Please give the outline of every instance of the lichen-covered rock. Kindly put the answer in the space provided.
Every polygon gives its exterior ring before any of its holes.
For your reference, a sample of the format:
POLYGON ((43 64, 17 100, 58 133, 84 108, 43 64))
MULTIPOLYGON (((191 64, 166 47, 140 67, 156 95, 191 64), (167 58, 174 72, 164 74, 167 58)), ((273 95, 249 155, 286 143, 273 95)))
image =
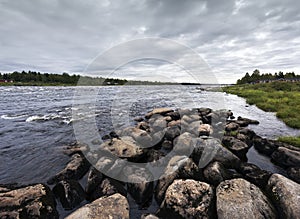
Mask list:
POLYGON ((219 219, 241 219, 239 218, 248 219, 265 219, 267 218, 272 219, 277 217, 275 208, 273 207, 271 203, 258 187, 243 179, 233 179, 231 180, 227 180, 219 184, 216 191, 217 195, 217 214, 219 219))
POLYGON ((145 152, 143 148, 139 147, 135 140, 132 137, 126 136, 119 138, 114 138, 110 141, 107 141, 100 145, 100 149, 105 150, 119 157, 120 158, 126 158, 136 160, 140 159, 144 154, 144 152, 145 152))
POLYGON ((76 181, 72 180, 66 180, 62 181, 61 180, 58 184, 57 183, 53 189, 53 192, 57 198, 59 198, 60 201, 64 209, 68 210, 72 210, 73 209, 81 203, 85 198, 85 193, 83 189, 80 184, 76 181))
POLYGON ((45 218, 54 219, 58 218, 58 214, 56 210, 56 204, 53 196, 50 189, 45 185, 41 184, 32 185, 20 188, 12 189, 1 189, 0 196, 0 218, 18 218, 22 219, 33 218, 45 218))
POLYGON ((300 185, 297 183, 279 174, 273 174, 270 178, 267 187, 268 194, 272 197, 272 200, 278 208, 278 213, 280 214, 281 218, 285 218, 294 219, 299 218, 300 214, 300 185))
POLYGON ((209 184, 202 182, 186 179, 188 180, 175 180, 168 188, 166 192, 165 198, 157 215, 163 218, 211 218, 213 215, 213 205, 214 193, 212 188, 209 184))
POLYGON ((78 180, 82 178, 87 172, 89 169, 90 165, 86 158, 82 155, 77 153, 72 155, 71 159, 68 163, 66 167, 60 172, 55 175, 55 176, 50 178, 47 182, 49 185, 57 183, 60 181, 65 180, 78 180))
POLYGON ((89 204, 87 204, 77 210, 70 215, 65 218, 67 219, 83 219, 81 218, 90 219, 108 219, 106 218, 115 219, 129 219, 129 205, 127 199, 123 196, 119 194, 115 194, 107 197, 103 197, 96 200, 89 204))

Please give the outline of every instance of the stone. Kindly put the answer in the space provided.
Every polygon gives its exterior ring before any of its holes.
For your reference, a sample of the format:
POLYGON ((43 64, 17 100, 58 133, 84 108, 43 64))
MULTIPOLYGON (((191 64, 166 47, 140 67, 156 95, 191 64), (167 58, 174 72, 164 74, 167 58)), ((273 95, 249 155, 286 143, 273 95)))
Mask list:
POLYGON ((300 184, 300 167, 292 167, 287 170, 287 174, 289 177, 291 179, 296 182, 300 184))
POLYGON ((176 126, 181 127, 181 120, 174 120, 168 123, 168 127, 176 126))
POLYGON ((259 188, 247 181, 240 178, 238 179, 227 180, 219 184, 216 190, 217 201, 216 203, 217 211, 217 215, 219 219, 241 219, 239 218, 248 219, 263 219, 267 218, 271 219, 273 218, 277 218, 276 211, 268 199, 259 188))
POLYGON ((165 115, 174 111, 173 109, 167 108, 157 108, 155 109, 154 109, 150 112, 145 115, 145 118, 148 119, 154 115, 157 114, 161 115, 165 115))
POLYGON ((173 148, 172 152, 176 155, 182 155, 189 156, 193 151, 195 143, 195 139, 193 135, 187 132, 185 132, 174 139, 173 144, 174 145, 173 148))
POLYGON ((266 139, 264 138, 258 137, 260 136, 255 136, 253 139, 253 143, 256 150, 261 153, 270 156, 279 146, 277 145, 275 141, 266 139))
POLYGON ((228 131, 234 131, 238 130, 240 126, 238 126, 240 125, 235 122, 231 122, 225 126, 225 130, 228 131))
POLYGON ((188 179, 186 180, 175 180, 169 187, 166 192, 165 198, 157 214, 159 217, 166 218, 211 218, 213 215, 213 208, 214 192, 211 186, 206 183, 188 179))
POLYGON ((181 117, 179 112, 177 111, 173 111, 175 112, 170 112, 166 114, 166 116, 170 116, 172 119, 173 120, 180 120, 181 117))
POLYGON ((178 136, 181 134, 181 131, 179 127, 177 126, 170 126, 172 127, 167 127, 165 130, 165 138, 170 141, 172 141, 178 136))
POLYGON ((50 178, 47 182, 47 183, 51 185, 63 180, 78 180, 80 179, 88 172, 90 165, 89 163, 83 155, 77 153, 72 155, 71 159, 68 163, 66 167, 60 172, 55 175, 55 176, 50 178))
POLYGON ((126 198, 120 194, 116 194, 106 197, 102 197, 96 200, 89 204, 87 204, 77 210, 65 218, 68 219, 83 219, 81 218, 90 219, 108 219, 106 218, 115 219, 129 219, 129 206, 128 202, 126 198))
POLYGON ((250 147, 250 146, 242 141, 230 136, 224 136, 222 139, 222 144, 237 156, 242 160, 246 161, 247 160, 247 156, 246 155, 250 147))
POLYGON ((213 132, 213 129, 211 125, 207 124, 201 124, 198 129, 199 135, 197 136, 204 136, 202 135, 206 136, 210 136, 213 132))
POLYGON ((125 137, 128 136, 132 137, 139 146, 143 148, 147 148, 152 146, 152 138, 148 133, 147 131, 138 128, 132 127, 128 127, 123 130, 121 136, 125 137))
POLYGON ((286 167, 299 167, 300 165, 300 151, 296 151, 283 147, 278 147, 278 149, 272 153, 271 157, 273 162, 281 166, 286 167))
POLYGON ((103 174, 96 169, 97 168, 92 167, 88 175, 87 181, 86 188, 85 190, 88 196, 95 190, 98 185, 102 182, 103 178, 103 174))
POLYGON ((62 205, 65 210, 71 210, 73 209, 81 203, 85 198, 85 193, 83 189, 79 183, 77 181, 73 180, 63 180, 56 184, 53 189, 53 192, 55 195, 60 201, 62 205))
POLYGON ((268 182, 267 189, 268 193, 271 197, 273 202, 276 206, 277 207, 280 218, 299 218, 300 212, 300 185, 297 183, 279 174, 273 174, 270 178, 268 182))
POLYGON ((141 219, 160 219, 158 217, 152 214, 143 214, 141 217, 141 219))
POLYGON ((120 158, 126 158, 134 160, 137 160, 141 158, 144 154, 144 149, 139 147, 135 140, 132 137, 128 136, 124 136, 119 139, 114 137, 111 141, 107 141, 100 145, 100 149, 107 151, 119 157, 120 158))
POLYGON ((195 143, 193 152, 191 155, 191 157, 194 161, 201 168, 203 168, 212 161, 217 161, 221 163, 227 168, 236 168, 240 165, 241 161, 239 158, 226 148, 222 146, 220 141, 218 139, 214 138, 197 138, 195 143))
POLYGON ((241 175, 239 174, 235 174, 232 172, 226 169, 221 163, 217 162, 212 162, 204 169, 203 174, 206 181, 210 184, 216 186, 220 184, 223 181, 230 179, 241 177, 241 175))
POLYGON ((171 150, 173 148, 173 144, 172 141, 166 140, 164 140, 161 145, 163 149, 167 150, 171 150))
POLYGON ((58 219, 58 213, 56 210, 56 203, 51 191, 49 187, 45 185, 41 184, 37 184, 19 188, 9 189, 2 187, 0 194, 0 218, 41 218, 58 219))
POLYGON ((89 200, 92 201, 104 196, 109 196, 114 194, 119 193, 124 196, 128 195, 127 194, 127 192, 124 187, 119 181, 109 178, 105 178, 93 191, 90 195, 89 200))
POLYGON ((258 125, 259 123, 259 121, 251 119, 245 118, 238 116, 237 120, 240 121, 242 121, 249 125, 249 124, 253 124, 258 125))
POLYGON ((136 127, 139 129, 146 131, 150 131, 150 126, 147 122, 143 121, 141 122, 139 122, 136 127))

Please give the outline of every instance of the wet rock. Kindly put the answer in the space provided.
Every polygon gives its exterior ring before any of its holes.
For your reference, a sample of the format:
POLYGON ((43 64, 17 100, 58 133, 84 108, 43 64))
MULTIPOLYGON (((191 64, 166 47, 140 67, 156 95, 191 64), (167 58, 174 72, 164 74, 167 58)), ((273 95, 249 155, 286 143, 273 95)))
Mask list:
POLYGON ((122 184, 116 180, 109 178, 105 178, 93 191, 90 195, 89 200, 92 201, 104 196, 109 196, 114 194, 119 193, 124 196, 128 195, 127 194, 127 192, 122 184))
POLYGON ((217 214, 219 219, 227 218, 234 219, 246 218, 252 219, 262 218, 260 219, 270 218, 268 219, 276 218, 276 211, 266 196, 262 192, 259 188, 254 185, 243 179, 233 179, 231 180, 227 180, 219 184, 216 191, 217 195, 217 214))
POLYGON ((251 140, 256 136, 256 134, 253 130, 246 128, 242 128, 238 130, 238 133, 248 136, 251 140))
POLYGON ((71 156, 77 153, 85 153, 89 150, 88 146, 77 142, 74 143, 70 145, 66 146, 63 147, 64 153, 65 154, 69 156, 71 156))
POLYGON ((115 138, 114 138, 110 141, 104 142, 104 143, 100 145, 100 149, 107 151, 119 157, 120 158, 126 158, 131 159, 134 161, 139 160, 144 154, 144 149, 139 147, 135 140, 131 137, 127 136, 124 136, 119 139, 115 138))
POLYGON ((152 145, 152 139, 150 135, 144 130, 142 130, 138 128, 132 127, 128 127, 130 128, 125 128, 122 132, 121 136, 123 136, 122 140, 125 136, 129 136, 133 138, 138 145, 144 148, 151 147, 152 145))
POLYGON ((163 200, 165 193, 167 189, 172 183, 175 179, 192 179, 199 180, 203 179, 203 175, 201 171, 195 163, 189 158, 185 156, 176 156, 172 157, 164 171, 164 176, 158 180, 155 190, 155 197, 156 201, 160 204, 163 200))
POLYGON ((244 134, 239 133, 236 135, 236 139, 237 139, 245 143, 250 147, 248 148, 252 147, 253 143, 252 139, 250 139, 250 137, 244 134))
POLYGON ((151 151, 150 149, 147 153, 147 156, 145 157, 147 157, 145 162, 150 162, 157 161, 166 155, 162 152, 158 150, 151 149, 151 151))
POLYGON ((65 210, 71 210, 73 209, 81 203, 85 198, 85 193, 83 189, 79 183, 77 181, 73 180, 70 180, 66 181, 61 181, 53 187, 53 192, 55 195, 60 201, 62 205, 65 210))
POLYGON ((166 116, 170 116, 172 119, 173 120, 180 120, 181 117, 179 112, 177 111, 173 111, 175 112, 170 112, 166 114, 166 116))
POLYGON ((289 178, 296 182, 300 184, 300 167, 292 167, 287 170, 287 175, 288 173, 289 178))
POLYGON ((172 141, 166 140, 164 141, 163 141, 161 145, 163 149, 167 150, 171 150, 173 148, 173 144, 172 141))
POLYGON ((103 174, 96 169, 97 168, 92 167, 88 175, 86 188, 85 190, 87 194, 87 196, 90 196, 91 194, 102 181, 103 179, 103 174))
POLYGON ((218 162, 212 162, 204 169, 203 174, 206 181, 212 185, 216 186, 222 182, 223 181, 230 179, 241 177, 241 175, 228 170, 220 163, 218 162))
POLYGON ((119 159, 115 160, 113 157, 103 156, 102 156, 95 165, 95 168, 102 173, 112 178, 120 178, 124 167, 126 164, 126 160, 123 160, 119 159))
POLYGON ((126 198, 120 194, 115 194, 107 197, 103 197, 96 200, 89 204, 87 204, 77 210, 67 217, 65 218, 68 219, 83 219, 81 218, 90 219, 108 219, 106 218, 115 219, 129 219, 129 206, 128 202, 126 198))
POLYGON ((153 115, 157 114, 161 115, 165 115, 169 113, 173 112, 173 110, 169 108, 157 108, 155 109, 154 109, 150 112, 145 115, 145 118, 148 119, 152 117, 153 115))
POLYGON ((200 115, 203 116, 205 116, 212 112, 213 111, 209 108, 199 108, 198 110, 200 115))
POLYGON ((165 133, 165 138, 170 141, 172 141, 178 136, 181 134, 181 131, 179 127, 177 126, 170 126, 172 127, 167 127, 165 133))
POLYGON ((209 184, 202 182, 186 179, 188 180, 175 180, 168 188, 166 193, 165 198, 157 215, 163 218, 211 218, 213 213, 213 205, 214 193, 212 188, 209 184))
POLYGON ((167 127, 167 122, 165 117, 159 115, 155 115, 149 120, 149 124, 151 128, 151 130, 152 128, 155 132, 165 130, 163 129, 167 127))
POLYGON ((238 167, 241 162, 241 160, 235 155, 230 151, 221 145, 221 143, 218 139, 212 138, 197 138, 196 144, 194 144, 194 150, 191 156, 194 161, 200 168, 204 168, 206 165, 212 161, 217 161, 221 163, 227 168, 234 168, 238 167))
POLYGON ((259 137, 260 136, 255 136, 253 139, 254 146, 257 151, 261 153, 269 156, 279 147, 277 143, 274 141, 259 137))
POLYGON ((77 153, 77 154, 72 155, 71 159, 68 163, 66 167, 60 172, 58 173, 53 177, 48 180, 47 183, 51 185, 52 184, 58 183, 59 181, 66 180, 78 180, 82 178, 87 172, 89 169, 90 165, 89 163, 83 155, 77 153))
POLYGON ((239 126, 240 127, 237 123, 233 122, 231 122, 225 126, 225 130, 228 131, 234 131, 238 130, 239 126))
POLYGON ((286 167, 299 167, 300 165, 300 151, 296 151, 283 147, 279 147, 277 150, 272 153, 271 157, 273 162, 281 166, 286 167))
POLYGON ((58 214, 56 210, 56 203, 51 191, 48 186, 41 184, 32 185, 20 188, 9 189, 2 187, 0 194, 0 218, 18 218, 22 219, 33 218, 45 218, 54 219, 58 218, 58 214))
POLYGON ((152 200, 153 190, 154 190, 153 185, 153 178, 151 174, 147 169, 143 168, 137 169, 139 168, 125 167, 124 169, 124 173, 127 177, 125 178, 129 181, 127 184, 127 189, 128 191, 136 202, 138 204, 143 206, 148 204, 148 202, 152 200))
POLYGON ((141 122, 145 119, 142 117, 137 117, 133 119, 135 120, 133 121, 140 122, 141 122))
POLYGON ((270 177, 267 188, 268 193, 271 197, 273 202, 276 206, 278 210, 278 212, 281 218, 299 218, 300 212, 300 185, 297 183, 279 174, 274 174, 270 177))
POLYGON ((239 172, 244 175, 245 178, 250 182, 254 184, 259 187, 264 189, 267 184, 269 179, 271 175, 272 174, 268 171, 260 169, 259 167, 253 164, 249 163, 242 163, 238 169, 239 172))
POLYGON ((259 123, 259 121, 246 118, 240 117, 240 116, 236 119, 239 121, 243 121, 245 124, 250 125, 248 124, 253 124, 258 125, 259 123))
POLYGON ((150 131, 150 126, 147 122, 143 121, 137 124, 137 128, 145 131, 150 131))
POLYGON ((227 148, 242 160, 246 161, 247 159, 246 155, 250 147, 249 146, 249 145, 233 137, 229 136, 224 136, 222 139, 222 141, 223 145, 227 148))

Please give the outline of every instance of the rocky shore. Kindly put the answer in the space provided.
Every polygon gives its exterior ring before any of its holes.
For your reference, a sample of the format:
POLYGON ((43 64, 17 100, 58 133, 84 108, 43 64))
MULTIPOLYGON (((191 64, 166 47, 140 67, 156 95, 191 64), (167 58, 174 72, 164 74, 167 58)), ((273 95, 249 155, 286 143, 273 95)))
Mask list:
POLYGON ((114 131, 103 137, 103 143, 95 144, 98 151, 92 150, 89 146, 78 143, 66 147, 65 152, 71 157, 66 167, 54 176, 50 177, 46 184, 38 184, 19 187, 12 185, 0 185, 0 218, 59 218, 57 203, 59 202, 64 209, 72 212, 67 217, 68 219, 81 218, 126 218, 135 217, 147 219, 160 218, 294 218, 300 218, 300 149, 284 143, 260 137, 247 126, 251 124, 258 125, 258 121, 240 117, 235 119, 232 112, 223 110, 215 111, 207 108, 191 109, 178 109, 158 108, 148 113, 143 117, 135 119, 136 126, 114 131), (270 161, 286 170, 286 176, 264 170, 253 164, 247 162, 247 152, 252 146, 260 153, 270 157, 270 161), (141 215, 132 215, 130 199, 134 201, 144 213, 155 202, 159 207, 141 215), (140 164, 150 164, 143 169, 125 165, 125 161, 140 164), (154 167, 159 167, 163 169, 161 176, 156 180, 154 167), (121 158, 115 161, 110 155, 121 158))

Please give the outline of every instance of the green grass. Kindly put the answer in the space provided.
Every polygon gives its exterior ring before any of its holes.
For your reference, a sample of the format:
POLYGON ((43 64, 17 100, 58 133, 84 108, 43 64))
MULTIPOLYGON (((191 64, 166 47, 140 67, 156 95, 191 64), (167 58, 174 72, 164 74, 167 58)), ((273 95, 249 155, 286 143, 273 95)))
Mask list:
POLYGON ((290 127, 295 128, 300 128, 300 82, 295 83, 289 82, 271 82, 273 83, 259 84, 254 84, 236 85, 223 88, 225 92, 238 95, 245 98, 248 104, 254 104, 262 110, 272 112, 276 112, 276 116, 281 119, 284 123, 290 127))
POLYGON ((279 141, 290 144, 291 145, 293 145, 300 148, 300 136, 296 137, 292 137, 288 136, 286 137, 282 137, 278 138, 279 141))

